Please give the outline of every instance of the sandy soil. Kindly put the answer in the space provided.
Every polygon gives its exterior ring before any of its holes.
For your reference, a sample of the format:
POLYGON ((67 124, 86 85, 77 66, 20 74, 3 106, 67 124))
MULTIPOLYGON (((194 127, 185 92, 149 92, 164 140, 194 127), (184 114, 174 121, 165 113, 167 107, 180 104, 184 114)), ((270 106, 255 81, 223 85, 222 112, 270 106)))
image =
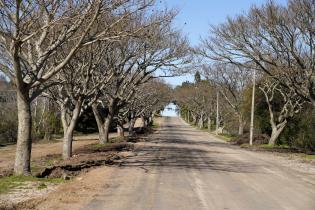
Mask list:
MULTIPOLYGON (((32 160, 34 160, 49 154, 53 155, 57 154, 61 154, 62 148, 62 142, 57 142, 53 143, 44 143, 46 144, 37 143, 33 144, 32 155, 32 160)), ((0 150, 0 170, 4 168, 8 168, 8 167, 12 168, 14 164, 15 153, 16 147, 15 145, 9 145, 11 146, 1 147, 0 150)), ((76 149, 88 144, 95 143, 99 140, 98 139, 97 135, 93 134, 94 135, 89 135, 81 137, 75 137, 75 141, 73 143, 73 149, 76 149)), ((117 134, 111 134, 111 136, 115 136, 117 134)))
POLYGON ((134 147, 134 143, 128 142, 119 142, 109 145, 105 145, 101 147, 97 144, 84 146, 75 151, 76 154, 71 158, 67 160, 55 159, 53 155, 42 157, 33 162, 36 165, 41 168, 36 174, 43 179, 24 182, 6 194, 0 194, 0 210, 5 209, 27 209, 34 208, 39 202, 43 202, 46 195, 57 190, 59 186, 65 184, 60 180, 57 182, 51 182, 44 178, 62 178, 68 180, 70 189, 74 178, 76 180, 81 180, 84 174, 89 172, 89 171, 102 166, 119 165, 125 158, 135 155, 132 151, 134 147), (54 164, 47 163, 47 160, 54 160, 54 164), (78 175, 82 177, 77 178, 78 175), (39 186, 45 186, 40 188, 39 186))
MULTIPOLYGON (((59 138, 60 142, 48 143, 34 143, 32 146, 32 161, 40 158, 49 154, 52 155, 61 154, 62 148, 62 140, 60 139, 59 138)), ((0 147, 0 171, 5 168, 13 168, 15 155, 16 146, 14 145, 8 145, 10 146, 0 147)), ((75 136, 74 138, 73 145, 73 149, 75 150, 84 146, 88 144, 90 144, 98 142, 98 134, 88 134, 90 135, 79 136, 75 136)), ((140 119, 136 121, 135 127, 139 127, 141 125, 141 121, 140 119)), ((115 133, 110 133, 110 138, 115 137, 118 135, 115 133)), ((125 135, 128 135, 126 131, 125 135)))
POLYGON ((159 131, 152 136, 150 141, 136 144, 136 156, 129 157, 118 167, 103 167, 93 170, 71 182, 60 186, 57 191, 51 193, 35 205, 34 209, 80 209, 143 210, 154 209, 158 210, 171 209, 204 209, 257 210, 315 210, 315 174, 313 165, 296 165, 288 164, 283 158, 268 154, 246 151, 235 146, 229 145, 209 134, 192 128, 177 118, 163 118, 159 131))

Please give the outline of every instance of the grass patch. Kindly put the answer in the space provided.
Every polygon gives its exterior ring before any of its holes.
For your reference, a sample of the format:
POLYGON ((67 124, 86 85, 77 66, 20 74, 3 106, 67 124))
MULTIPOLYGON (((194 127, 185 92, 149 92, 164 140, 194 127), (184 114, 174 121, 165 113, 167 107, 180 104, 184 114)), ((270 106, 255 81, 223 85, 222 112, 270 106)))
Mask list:
POLYGON ((62 141, 56 139, 52 139, 50 140, 42 140, 36 141, 36 144, 52 144, 57 143, 62 141))
POLYGON ((48 186, 44 183, 40 183, 37 187, 37 189, 41 190, 42 189, 46 189, 47 187, 48 186))
POLYGON ((157 123, 153 121, 153 125, 152 123, 151 128, 155 129, 159 128, 159 124, 157 124, 157 123))
POLYGON ((240 147, 243 148, 247 148, 251 147, 251 144, 250 146, 247 142, 246 144, 241 144, 240 147))
POLYGON ((34 174, 40 171, 43 167, 33 163, 31 163, 31 170, 33 174, 34 174))
POLYGON ((23 187, 26 183, 27 182, 40 182, 39 187, 42 189, 47 187, 48 186, 44 183, 62 183, 66 181, 60 178, 38 178, 31 176, 7 176, 9 177, 4 177, 0 178, 0 194, 8 193, 9 192, 16 188, 21 187, 23 187))
POLYGON ((299 156, 303 159, 311 160, 315 160, 315 155, 305 154, 300 154, 299 156))
POLYGON ((99 149, 104 148, 111 145, 111 143, 106 143, 104 144, 93 144, 89 145, 89 148, 92 149, 99 149))
POLYGON ((289 149, 291 148, 287 145, 274 145, 264 144, 260 144, 262 145, 257 145, 258 147, 266 149, 289 149))
POLYGON ((219 134, 220 137, 224 140, 228 142, 232 141, 236 136, 231 134, 219 134))
POLYGON ((56 162, 63 160, 61 156, 57 157, 56 157, 49 159, 48 158, 45 162, 45 164, 49 166, 53 166, 56 162))
POLYGON ((127 139, 123 136, 116 136, 118 137, 114 137, 109 140, 109 143, 114 143, 125 142, 126 140, 127 139))
POLYGON ((109 146, 114 143, 116 143, 125 142, 126 140, 126 138, 125 137, 117 136, 119 137, 114 137, 110 139, 109 138, 109 142, 102 144, 98 143, 96 144, 92 144, 88 146, 91 149, 100 149, 105 148, 109 146))

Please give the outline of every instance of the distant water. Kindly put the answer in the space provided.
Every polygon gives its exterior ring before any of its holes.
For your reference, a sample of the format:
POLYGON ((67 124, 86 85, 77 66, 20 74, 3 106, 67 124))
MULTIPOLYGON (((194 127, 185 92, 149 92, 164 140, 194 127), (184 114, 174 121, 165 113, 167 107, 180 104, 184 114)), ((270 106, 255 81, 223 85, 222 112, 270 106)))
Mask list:
POLYGON ((171 103, 167 105, 161 113, 162 116, 169 116, 171 117, 178 116, 176 112, 176 108, 177 108, 175 104, 171 103))

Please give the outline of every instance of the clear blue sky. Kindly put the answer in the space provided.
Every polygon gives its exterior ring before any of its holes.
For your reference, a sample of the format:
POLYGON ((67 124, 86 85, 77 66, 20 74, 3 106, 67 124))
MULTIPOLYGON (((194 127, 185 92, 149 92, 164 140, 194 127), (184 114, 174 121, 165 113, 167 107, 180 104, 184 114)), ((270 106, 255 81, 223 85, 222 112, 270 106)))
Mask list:
MULTIPOLYGON (((211 25, 216 25, 224 22, 227 16, 231 16, 232 17, 243 12, 245 12, 253 5, 260 5, 266 2, 268 0, 165 0, 159 1, 171 8, 175 7, 181 10, 175 21, 175 27, 182 29, 185 34, 186 34, 190 41, 191 45, 198 45, 201 36, 205 36, 207 33, 211 25)), ((181 76, 183 77, 169 78, 164 79, 173 85, 180 85, 184 81, 189 80, 193 80, 193 76, 181 76)), ((287 0, 276 0, 275 2, 286 4, 287 0)))

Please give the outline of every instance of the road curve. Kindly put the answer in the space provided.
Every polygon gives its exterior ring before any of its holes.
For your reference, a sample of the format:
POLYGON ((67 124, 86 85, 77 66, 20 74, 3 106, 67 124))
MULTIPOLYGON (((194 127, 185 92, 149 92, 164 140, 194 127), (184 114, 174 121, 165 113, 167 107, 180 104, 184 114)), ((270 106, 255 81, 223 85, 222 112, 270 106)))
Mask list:
POLYGON ((108 179, 104 180, 106 184, 102 191, 97 193, 91 201, 81 209, 112 210, 201 210, 205 209, 210 210, 315 210, 315 176, 311 173, 302 173, 280 164, 269 155, 245 151, 227 144, 204 132, 199 131, 185 124, 180 118, 163 118, 159 131, 151 137, 149 142, 141 143, 137 148, 137 156, 130 158, 115 170, 114 174, 108 179))

